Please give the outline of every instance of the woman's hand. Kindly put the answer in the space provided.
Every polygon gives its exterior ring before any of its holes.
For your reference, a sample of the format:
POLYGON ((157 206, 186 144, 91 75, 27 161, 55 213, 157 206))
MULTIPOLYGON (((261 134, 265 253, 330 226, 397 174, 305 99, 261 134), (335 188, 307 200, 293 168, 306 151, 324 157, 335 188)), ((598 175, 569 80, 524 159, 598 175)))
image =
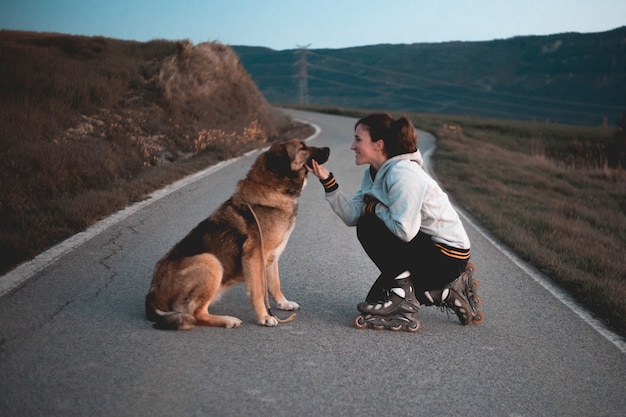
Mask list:
POLYGON ((326 179, 330 176, 330 172, 325 168, 317 163, 317 161, 313 160, 312 159, 311 166, 307 165, 306 166, 306 167, 308 171, 313 173, 318 179, 322 180, 322 181, 326 179))

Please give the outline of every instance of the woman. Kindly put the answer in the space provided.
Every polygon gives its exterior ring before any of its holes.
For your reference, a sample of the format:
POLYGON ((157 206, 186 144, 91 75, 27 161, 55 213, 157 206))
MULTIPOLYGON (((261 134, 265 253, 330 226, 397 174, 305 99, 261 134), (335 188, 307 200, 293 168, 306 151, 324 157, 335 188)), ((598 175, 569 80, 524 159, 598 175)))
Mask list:
POLYGON ((470 242, 457 213, 440 187, 422 168, 423 160, 417 148, 417 134, 411 121, 404 116, 394 120, 389 114, 374 113, 359 120, 355 126, 355 136, 351 148, 355 153, 356 165, 370 165, 364 174, 360 189, 352 198, 342 192, 332 173, 314 161, 309 169, 321 182, 325 190, 325 197, 336 214, 349 226, 356 226, 358 239, 369 256, 381 272, 364 301, 356 307, 363 315, 355 317, 355 327, 367 327, 368 322, 372 327, 402 328, 415 332, 420 326, 415 315, 420 304, 445 306, 453 308, 462 324, 482 322, 482 312, 475 310, 481 299, 476 294, 475 281, 471 276, 473 269, 467 269, 470 256, 470 242))

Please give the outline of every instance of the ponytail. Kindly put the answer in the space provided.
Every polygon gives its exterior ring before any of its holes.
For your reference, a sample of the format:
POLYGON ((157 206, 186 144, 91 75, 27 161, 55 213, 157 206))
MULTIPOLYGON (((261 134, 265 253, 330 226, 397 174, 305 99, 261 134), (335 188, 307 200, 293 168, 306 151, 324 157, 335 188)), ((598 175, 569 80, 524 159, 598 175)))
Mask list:
POLYGON ((413 153, 417 151, 417 136, 415 128, 412 122, 404 115, 394 121, 391 126, 392 135, 397 138, 397 150, 392 156, 389 150, 387 155, 390 157, 400 154, 409 153, 413 153))
POLYGON ((394 120, 391 115, 384 113, 373 113, 359 120, 355 125, 355 129, 360 124, 366 127, 370 134, 372 141, 375 142, 379 140, 383 140, 385 144, 385 152, 388 158, 401 154, 417 152, 417 135, 413 123, 404 115, 399 118, 394 120))

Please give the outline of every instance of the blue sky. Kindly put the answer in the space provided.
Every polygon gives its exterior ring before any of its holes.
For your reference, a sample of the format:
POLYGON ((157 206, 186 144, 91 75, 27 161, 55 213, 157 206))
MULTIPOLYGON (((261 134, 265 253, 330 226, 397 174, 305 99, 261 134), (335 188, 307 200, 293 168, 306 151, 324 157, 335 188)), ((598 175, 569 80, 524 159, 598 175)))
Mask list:
POLYGON ((386 43, 406 43, 491 40, 523 35, 540 35, 567 32, 600 32, 626 25, 626 0, 339 0, 38 0, 0 0, 0 29, 6 29, 75 34, 147 41, 152 39, 189 40, 195 43, 215 41, 230 45, 264 46, 279 50, 296 48, 300 45, 310 45, 312 49, 339 48, 386 43))

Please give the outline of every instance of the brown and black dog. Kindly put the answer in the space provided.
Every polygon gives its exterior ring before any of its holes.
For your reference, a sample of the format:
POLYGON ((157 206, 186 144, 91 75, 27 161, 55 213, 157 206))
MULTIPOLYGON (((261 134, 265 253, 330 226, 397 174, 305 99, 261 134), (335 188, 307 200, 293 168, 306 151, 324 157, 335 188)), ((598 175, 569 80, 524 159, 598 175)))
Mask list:
POLYGON ((235 193, 169 251, 156 265, 150 289, 145 302, 147 318, 155 323, 155 327, 165 329, 189 329, 197 325, 217 326, 230 328, 240 326, 243 322, 235 317, 210 314, 208 310, 210 303, 218 298, 220 294, 235 284, 244 281, 259 325, 276 326, 279 321, 270 315, 264 302, 266 285, 278 308, 285 310, 298 310, 300 305, 286 299, 280 288, 278 261, 294 228, 298 207, 297 199, 307 182, 307 166, 313 158, 321 164, 327 161, 330 153, 330 149, 311 147, 302 140, 294 139, 275 143, 266 151, 257 157, 246 177, 238 182, 235 193))

